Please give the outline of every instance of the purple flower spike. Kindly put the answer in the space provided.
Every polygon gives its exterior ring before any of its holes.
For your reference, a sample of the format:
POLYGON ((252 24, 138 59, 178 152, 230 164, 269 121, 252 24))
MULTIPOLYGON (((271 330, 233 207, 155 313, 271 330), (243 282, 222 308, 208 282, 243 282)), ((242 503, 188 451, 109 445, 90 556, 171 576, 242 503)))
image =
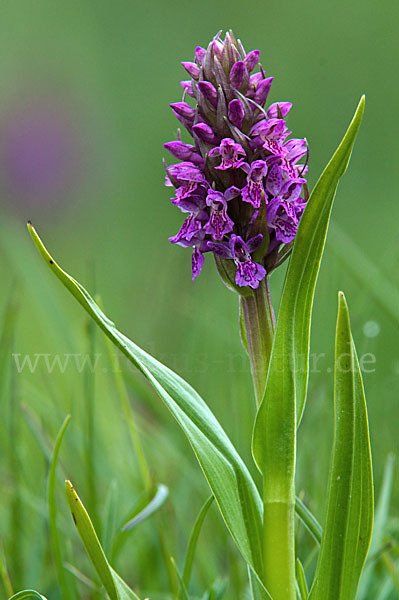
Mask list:
MULTIPOLYGON (((261 206, 262 193, 265 192, 263 184, 263 180, 267 173, 267 167, 265 162, 261 160, 255 160, 252 164, 248 171, 247 180, 247 184, 241 191, 243 201, 250 203, 257 209, 261 206)), ((243 164, 242 168, 244 168, 243 164)))
POLYGON ((221 170, 225 170, 233 168, 236 169, 240 167, 243 163, 245 159, 239 159, 238 156, 243 154, 245 157, 245 152, 240 144, 236 143, 230 138, 224 138, 221 142, 219 147, 212 149, 209 153, 209 157, 217 156, 221 156, 222 160, 221 164, 214 168, 221 170))
POLYGON ((244 118, 244 114, 245 115, 243 106, 241 100, 235 99, 229 103, 228 108, 228 117, 232 124, 241 129, 244 118))
POLYGON ((210 218, 204 229, 205 232, 210 235, 216 240, 222 240, 225 234, 230 233, 233 229, 234 223, 227 214, 227 200, 224 194, 215 190, 209 189, 206 201, 207 206, 211 208, 210 218))
POLYGON ((179 132, 178 139, 164 145, 181 163, 166 167, 166 185, 175 188, 170 202, 186 216, 179 232, 169 239, 172 243, 192 248, 192 277, 198 277, 204 262, 204 253, 210 252, 229 264, 221 263, 224 280, 239 292, 241 288, 257 288, 261 280, 273 271, 281 260, 280 246, 293 241, 306 203, 303 189, 306 185, 309 152, 306 140, 292 138, 285 121, 292 107, 290 101, 276 102, 264 108, 274 77, 267 77, 259 62, 260 54, 257 49, 246 53, 242 45, 230 31, 223 37, 219 31, 206 48, 196 47, 194 61, 182 63, 190 78, 181 82, 183 101, 170 104, 174 114, 192 138, 192 144, 183 142, 179 132), (263 236, 268 236, 267 244, 262 244, 263 236), (192 99, 191 105, 187 102, 189 95, 192 99), (251 232, 260 232, 252 238, 251 232))
POLYGON ((233 66, 230 72, 230 82, 233 88, 240 89, 244 81, 245 77, 247 73, 247 69, 244 61, 237 61, 233 66))
POLYGON ((250 74, 253 70, 257 65, 259 61, 260 54, 260 50, 253 50, 247 54, 244 60, 247 70, 250 74))

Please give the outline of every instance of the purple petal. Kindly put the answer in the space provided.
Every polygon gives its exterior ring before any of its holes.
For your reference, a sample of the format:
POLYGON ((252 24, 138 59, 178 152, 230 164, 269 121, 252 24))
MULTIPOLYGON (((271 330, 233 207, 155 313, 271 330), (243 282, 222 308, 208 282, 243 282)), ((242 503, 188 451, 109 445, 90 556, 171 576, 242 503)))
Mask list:
POLYGON ((307 152, 307 145, 306 140, 302 139, 291 139, 283 145, 288 152, 285 158, 294 164, 304 156, 307 152))
POLYGON ((189 96, 194 98, 195 96, 192 87, 192 81, 190 80, 184 80, 186 81, 181 81, 180 84, 183 89, 189 96))
POLYGON ((216 90, 212 83, 205 81, 200 81, 199 83, 198 81, 198 86, 201 92, 205 98, 209 101, 211 105, 215 108, 217 107, 217 100, 218 98, 216 90))
POLYGON ((271 88, 272 83, 274 78, 270 77, 263 80, 257 85, 253 100, 262 107, 266 101, 271 88))
POLYGON ((240 189, 235 186, 229 186, 231 187, 227 188, 224 194, 226 201, 229 201, 241 194, 241 189, 240 189))
POLYGON ((284 118, 289 112, 292 107, 292 103, 290 102, 278 102, 271 105, 270 106, 267 111, 267 117, 272 118, 284 118), (279 113, 280 110, 280 115, 279 113))
POLYGON ((232 258, 231 252, 228 244, 226 243, 217 243, 209 241, 207 244, 208 249, 213 252, 218 256, 222 258, 228 259, 232 258))
POLYGON ((205 166, 204 165, 204 161, 202 157, 195 148, 194 146, 184 143, 180 141, 174 141, 163 144, 164 146, 172 155, 181 160, 185 161, 189 161, 201 167, 205 166))
POLYGON ((250 260, 237 264, 237 271, 235 281, 237 285, 241 287, 248 286, 254 289, 258 288, 260 281, 266 276, 266 272, 265 268, 261 265, 252 261, 253 260, 250 260))
POLYGON ((198 80, 200 74, 200 70, 199 66, 195 63, 191 62, 181 62, 182 66, 184 67, 187 72, 193 79, 198 80))
POLYGON ((204 257, 201 251, 196 247, 195 247, 193 251, 192 258, 192 280, 194 281, 196 277, 200 274, 202 267, 204 263, 204 257))
POLYGON ((228 117, 232 124, 239 128, 241 128, 243 122, 244 116, 244 109, 241 101, 237 99, 233 99, 228 106, 228 117))
POLYGON ((250 253, 251 254, 257 250, 261 244, 263 240, 263 236, 262 234, 258 234, 258 235, 251 238, 247 241, 247 246, 250 253))
POLYGON ((244 62, 246 66, 249 73, 255 68, 259 61, 260 54, 260 50, 253 50, 247 54, 244 60, 244 62))
POLYGON ((237 61, 232 67, 230 73, 230 82, 233 87, 239 89, 242 85, 245 77, 246 71, 246 67, 244 61, 237 61))
POLYGON ((194 119, 195 115, 195 111, 190 105, 185 102, 178 102, 176 103, 172 103, 169 105, 175 113, 176 114, 190 121, 194 119))
POLYGON ((179 185, 183 185, 189 182, 202 183, 208 185, 204 176, 202 172, 199 167, 195 165, 191 162, 183 162, 171 166, 166 169, 168 173, 179 185))
POLYGON ((197 135, 199 139, 209 144, 218 144, 219 140, 216 136, 211 127, 205 123, 200 123, 193 125, 193 132, 197 135))
POLYGON ((289 243, 294 240, 296 235, 297 227, 292 221, 287 218, 281 218, 277 217, 276 221, 272 226, 275 230, 277 240, 283 243, 289 243))
POLYGON ((270 170, 267 177, 266 182, 266 188, 267 192, 273 196, 277 196, 279 193, 283 183, 283 178, 281 168, 275 163, 270 170))
POLYGON ((195 50, 195 60, 199 66, 202 66, 206 55, 206 50, 203 48, 199 46, 197 46, 195 50))

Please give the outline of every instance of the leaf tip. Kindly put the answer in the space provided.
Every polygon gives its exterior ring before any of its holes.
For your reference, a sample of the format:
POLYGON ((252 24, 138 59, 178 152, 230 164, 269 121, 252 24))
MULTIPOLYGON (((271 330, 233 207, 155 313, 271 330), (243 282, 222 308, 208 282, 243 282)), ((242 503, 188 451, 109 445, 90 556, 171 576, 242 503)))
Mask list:
POLYGON ((66 480, 65 483, 65 488, 68 499, 74 496, 77 496, 75 490, 71 481, 70 480, 66 480))

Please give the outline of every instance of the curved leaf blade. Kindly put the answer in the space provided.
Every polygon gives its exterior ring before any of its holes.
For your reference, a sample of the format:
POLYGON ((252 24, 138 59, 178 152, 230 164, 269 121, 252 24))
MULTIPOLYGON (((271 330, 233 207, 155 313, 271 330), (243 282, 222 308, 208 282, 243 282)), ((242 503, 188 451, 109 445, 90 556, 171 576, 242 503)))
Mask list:
POLYGON ((53 272, 118 348, 142 373, 148 379, 179 424, 186 435, 198 460, 211 489, 227 527, 246 561, 260 577, 262 572, 262 505, 259 493, 247 468, 217 420, 203 400, 193 388, 179 376, 148 354, 117 330, 113 322, 103 313, 94 300, 82 286, 57 265, 44 246, 30 222, 28 228, 34 242, 40 253, 53 272))
POLYGON ((127 531, 132 529, 139 524, 151 516, 159 510, 163 505, 167 499, 169 495, 169 489, 164 484, 159 484, 157 487, 154 495, 150 501, 135 517, 130 520, 122 527, 122 531, 127 531))
POLYGON ((313 189, 298 228, 284 284, 277 320, 264 398, 259 408, 253 434, 253 452, 255 460, 262 473, 271 466, 279 473, 285 470, 290 474, 295 458, 295 448, 292 443, 295 438, 295 422, 299 424, 304 408, 308 382, 309 360, 309 346, 311 315, 315 288, 326 238, 333 201, 339 180, 346 170, 363 115, 365 100, 363 95, 354 116, 342 141, 313 189), (287 444, 278 444, 287 450, 280 457, 273 441, 282 436, 287 440, 287 444), (276 428, 276 436, 270 435, 272 429, 276 428), (284 418, 284 427, 280 422, 284 418))
POLYGON ((296 515, 300 520, 311 535, 317 544, 320 545, 322 537, 322 528, 318 521, 308 507, 303 503, 299 497, 296 497, 295 502, 295 511, 296 515))
POLYGON ((66 481, 65 486, 67 498, 73 519, 81 539, 84 545, 88 555, 105 589, 110 600, 140 600, 137 596, 110 566, 101 546, 90 518, 84 506, 70 481, 66 481))
POLYGON ((360 576, 365 562, 371 539, 373 516, 373 486, 371 457, 366 404, 360 368, 351 332, 348 309, 344 295, 340 291, 336 335, 334 402, 335 419, 333 453, 330 474, 327 511, 321 547, 314 584, 310 596, 310 600, 351 600, 355 598, 360 576))
POLYGON ((199 536, 204 522, 210 508, 214 500, 214 496, 210 496, 201 509, 195 522, 191 533, 184 563, 182 579, 186 588, 188 588, 190 581, 195 552, 199 536))
POLYGON ((29 599, 33 598, 41 600, 47 600, 44 596, 33 590, 24 590, 14 594, 11 598, 10 596, 9 600, 22 600, 29 599))

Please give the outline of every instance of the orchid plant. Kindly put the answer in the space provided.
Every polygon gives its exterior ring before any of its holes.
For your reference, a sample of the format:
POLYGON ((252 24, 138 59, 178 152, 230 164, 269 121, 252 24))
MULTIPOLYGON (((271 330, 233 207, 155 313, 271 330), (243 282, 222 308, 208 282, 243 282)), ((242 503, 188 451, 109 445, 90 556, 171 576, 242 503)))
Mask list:
MULTIPOLYGON (((365 108, 363 97, 339 146, 309 196, 306 179, 309 151, 306 140, 292 137, 285 121, 292 106, 287 100, 265 106, 274 77, 267 77, 259 61, 259 50, 247 52, 230 31, 223 38, 219 32, 206 49, 197 46, 193 62, 182 62, 189 79, 182 81, 183 101, 171 104, 172 111, 193 140, 187 144, 178 130, 177 139, 164 145, 179 162, 166 168, 166 185, 173 188, 172 204, 185 215, 183 226, 169 241, 192 250, 192 279, 199 275, 206 256, 213 255, 222 282, 239 297, 239 328, 244 349, 248 353, 257 409, 252 438, 253 457, 263 479, 259 490, 248 468, 206 403, 189 384, 126 337, 103 312, 87 291, 61 268, 49 254, 31 223, 27 224, 35 245, 48 266, 120 351, 136 366, 152 385, 187 437, 213 494, 198 518, 182 574, 176 566, 180 587, 176 597, 188 600, 190 596, 190 574, 196 537, 213 498, 248 568, 248 595, 254 600, 354 600, 371 540, 373 517, 373 483, 367 415, 361 372, 351 331, 348 307, 342 292, 338 293, 338 313, 335 338, 334 435, 324 523, 320 524, 295 493, 297 435, 307 398, 311 317, 315 288, 337 185, 347 168, 365 108), (298 519, 309 531, 319 548, 317 566, 312 581, 307 582, 302 559, 296 552, 295 535, 298 519), (277 317, 273 310, 269 290, 271 274, 287 259, 288 264, 277 317)), ((138 599, 136 595, 111 567, 101 547, 89 516, 71 483, 67 481, 66 492, 73 519, 90 558, 110 600, 138 599)), ((68 420, 59 434, 52 466, 52 486, 60 445, 68 420)), ((36 592, 24 591, 13 598, 42 597, 36 592)), ((158 489, 152 502, 155 506, 164 490, 158 489)), ((60 583, 62 579, 62 563, 58 562, 60 583)))

